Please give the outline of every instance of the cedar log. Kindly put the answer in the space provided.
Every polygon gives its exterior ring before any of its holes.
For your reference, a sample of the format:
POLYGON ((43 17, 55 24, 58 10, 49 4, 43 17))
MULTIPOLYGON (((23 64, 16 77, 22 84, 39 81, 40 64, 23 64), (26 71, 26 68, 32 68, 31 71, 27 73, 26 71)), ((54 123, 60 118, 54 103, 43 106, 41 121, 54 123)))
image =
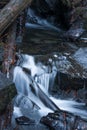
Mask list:
POLYGON ((0 15, 0 37, 4 31, 12 24, 10 23, 14 23, 12 22, 17 18, 21 11, 25 9, 31 2, 33 0, 10 0, 10 2, 1 10, 0 15))

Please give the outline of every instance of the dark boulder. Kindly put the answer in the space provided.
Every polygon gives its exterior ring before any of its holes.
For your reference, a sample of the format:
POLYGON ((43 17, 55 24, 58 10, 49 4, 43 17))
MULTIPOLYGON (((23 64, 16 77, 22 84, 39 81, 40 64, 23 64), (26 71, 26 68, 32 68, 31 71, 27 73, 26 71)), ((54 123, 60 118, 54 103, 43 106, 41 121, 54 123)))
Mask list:
POLYGON ((29 118, 24 116, 19 117, 15 118, 17 124, 20 125, 34 125, 35 124, 35 120, 29 118))
POLYGON ((74 130, 80 128, 80 130, 82 130, 83 126, 84 123, 85 125, 84 130, 85 130, 86 127, 87 129, 87 124, 86 120, 80 118, 80 117, 67 112, 59 111, 61 112, 57 111, 53 113, 49 113, 48 115, 41 118, 40 122, 50 127, 50 129, 57 130, 74 130))

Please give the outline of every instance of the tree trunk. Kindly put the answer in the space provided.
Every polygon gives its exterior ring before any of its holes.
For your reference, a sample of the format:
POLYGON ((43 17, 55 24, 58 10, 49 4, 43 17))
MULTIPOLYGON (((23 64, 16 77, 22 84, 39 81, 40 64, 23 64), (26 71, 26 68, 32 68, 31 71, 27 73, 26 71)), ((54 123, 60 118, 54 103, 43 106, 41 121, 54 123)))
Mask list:
POLYGON ((15 20, 22 10, 23 10, 30 4, 32 0, 12 0, 1 10, 0 15, 0 35, 4 32, 11 23, 13 23, 14 19, 15 20))
POLYGON ((4 50, 4 54, 3 67, 3 72, 6 72, 7 73, 7 77, 9 78, 9 74, 10 66, 15 63, 15 45, 16 31, 16 25, 17 25, 15 21, 9 28, 7 38, 7 44, 5 46, 4 50))

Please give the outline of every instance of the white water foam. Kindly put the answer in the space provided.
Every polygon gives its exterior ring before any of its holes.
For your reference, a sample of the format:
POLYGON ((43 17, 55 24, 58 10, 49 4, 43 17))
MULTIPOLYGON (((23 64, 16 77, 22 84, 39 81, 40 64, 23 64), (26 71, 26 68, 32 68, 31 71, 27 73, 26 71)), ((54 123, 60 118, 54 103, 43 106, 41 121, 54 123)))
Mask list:
MULTIPOLYGON (((39 113, 40 111, 41 116, 45 115, 49 112, 52 112, 52 110, 48 108, 48 107, 44 105, 42 101, 38 96, 39 95, 35 95, 32 91, 30 86, 29 85, 33 83, 34 87, 34 89, 38 94, 38 89, 36 85, 35 87, 36 83, 32 82, 32 81, 28 76, 26 73, 24 73, 23 69, 19 66, 20 67, 15 67, 14 72, 14 76, 13 80, 17 89, 17 92, 29 97, 29 99, 31 99, 36 105, 40 107, 39 113)), ((55 97, 50 97, 49 95, 49 99, 55 103, 53 104, 55 104, 62 110, 64 110, 70 112, 74 114, 79 115, 82 117, 86 118, 87 116, 87 111, 78 109, 81 107, 79 106, 83 106, 86 104, 82 103, 78 103, 74 101, 70 101, 58 99, 53 98, 55 97), (77 106, 78 108, 75 107, 77 106)), ((25 54, 25 59, 23 64, 22 62, 22 66, 27 68, 31 70, 32 76, 31 74, 32 78, 36 73, 38 76, 38 73, 41 74, 45 71, 44 70, 35 65, 34 58, 30 56, 26 55, 25 54)), ((43 87, 44 84, 43 82, 43 85, 41 84, 40 87, 44 94, 44 91, 46 94, 47 90, 44 90, 48 88, 43 87), (45 88, 43 89, 41 88, 45 88)), ((45 79, 43 78, 47 79, 48 78, 43 77, 45 78, 42 77, 43 81, 45 79)), ((42 82, 38 83, 40 84, 42 82)), ((44 98, 45 100, 47 99, 45 98, 44 98)))
POLYGON ((79 103, 75 101, 69 100, 65 100, 57 99, 53 97, 50 97, 50 99, 54 102, 55 102, 56 105, 62 110, 73 113, 74 114, 82 117, 87 118, 87 111, 85 110, 80 109, 81 106, 85 106, 85 103, 79 103), (75 108, 76 105, 78 108, 75 108))

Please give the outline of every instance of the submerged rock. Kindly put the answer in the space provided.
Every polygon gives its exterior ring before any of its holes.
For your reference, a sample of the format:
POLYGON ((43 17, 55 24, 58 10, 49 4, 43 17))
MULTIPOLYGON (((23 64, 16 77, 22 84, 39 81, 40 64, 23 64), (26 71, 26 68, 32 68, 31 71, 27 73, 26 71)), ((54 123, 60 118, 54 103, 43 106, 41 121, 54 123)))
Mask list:
POLYGON ((29 118, 24 116, 20 116, 22 117, 15 118, 16 121, 18 125, 34 125, 35 124, 35 120, 29 118))

